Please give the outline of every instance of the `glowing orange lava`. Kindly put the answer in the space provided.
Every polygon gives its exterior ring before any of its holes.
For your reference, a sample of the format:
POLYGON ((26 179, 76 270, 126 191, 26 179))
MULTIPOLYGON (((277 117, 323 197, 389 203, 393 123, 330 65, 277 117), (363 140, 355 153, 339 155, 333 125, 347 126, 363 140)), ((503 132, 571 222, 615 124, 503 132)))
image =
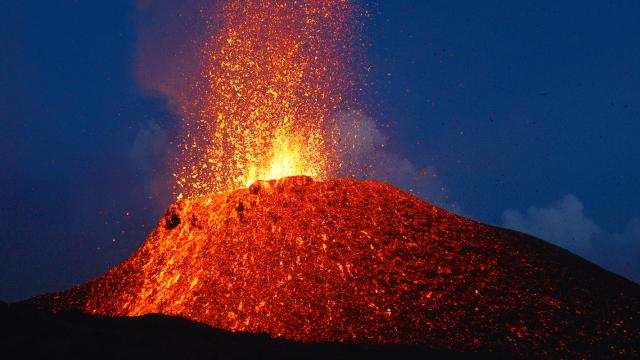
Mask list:
POLYGON ((349 95, 356 86, 348 68, 352 57, 354 10, 348 0, 335 1, 230 1, 223 6, 223 21, 203 49, 203 65, 202 82, 197 85, 198 96, 193 105, 198 111, 185 119, 186 133, 180 148, 179 166, 175 174, 179 192, 190 197, 222 192, 248 186, 257 179, 272 179, 292 175, 308 175, 320 180, 326 178, 337 164, 328 135, 336 129, 330 125, 331 114, 349 106, 349 95))
POLYGON ((136 316, 155 313, 184 317, 224 330, 263 333, 296 341, 423 344, 437 350, 496 353, 507 358, 640 358, 640 287, 555 246, 517 232, 496 228, 457 216, 382 182, 341 179, 315 182, 308 177, 299 176, 269 181, 259 181, 248 188, 194 199, 181 199, 170 207, 146 241, 129 259, 93 281, 69 290, 32 299, 30 303, 52 312, 75 311, 114 316, 136 316))

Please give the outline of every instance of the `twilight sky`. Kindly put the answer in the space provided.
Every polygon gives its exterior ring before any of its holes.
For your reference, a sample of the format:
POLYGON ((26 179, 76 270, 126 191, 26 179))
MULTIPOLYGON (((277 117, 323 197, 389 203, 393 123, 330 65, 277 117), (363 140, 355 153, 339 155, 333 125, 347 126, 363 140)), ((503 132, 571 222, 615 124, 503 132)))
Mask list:
MULTIPOLYGON (((640 1, 381 1, 369 6, 374 15, 366 22, 367 55, 371 68, 367 115, 372 133, 387 145, 386 164, 398 166, 390 177, 382 168, 376 177, 419 192, 420 196, 476 220, 522 230, 553 242, 625 276, 640 282, 640 146, 636 145, 640 129, 640 1), (423 169, 435 170, 438 176, 415 181, 410 175, 423 169)), ((168 163, 179 119, 171 103, 190 82, 179 74, 189 66, 203 27, 197 18, 197 1, 150 0, 137 3, 129 1, 87 2, 8 1, 0 15, 0 155, 0 300, 17 300, 83 283, 122 261, 141 244, 171 201, 168 163)))

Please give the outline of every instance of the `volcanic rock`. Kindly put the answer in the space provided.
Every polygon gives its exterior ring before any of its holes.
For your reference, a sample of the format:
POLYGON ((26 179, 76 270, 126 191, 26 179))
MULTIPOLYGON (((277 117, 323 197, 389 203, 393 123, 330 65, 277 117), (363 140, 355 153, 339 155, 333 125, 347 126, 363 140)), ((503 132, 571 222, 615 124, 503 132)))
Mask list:
POLYGON ((183 198, 170 207, 148 239, 128 260, 97 279, 70 290, 34 298, 29 303, 51 311, 80 311, 93 314, 134 316, 155 313, 185 317, 223 330, 261 332, 291 340, 395 344, 425 344, 435 349, 492 352, 530 357, 587 357, 640 356, 640 286, 600 268, 556 246, 521 233, 485 225, 451 213, 381 182, 344 179, 315 182, 307 177, 292 177, 274 181, 260 181, 243 190, 188 200, 183 198))

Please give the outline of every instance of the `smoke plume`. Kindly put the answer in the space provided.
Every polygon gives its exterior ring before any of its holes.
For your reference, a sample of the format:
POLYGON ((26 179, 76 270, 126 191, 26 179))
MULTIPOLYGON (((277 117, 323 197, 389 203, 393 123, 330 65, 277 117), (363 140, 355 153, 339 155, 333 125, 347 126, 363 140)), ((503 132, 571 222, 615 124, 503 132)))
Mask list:
POLYGON ((358 179, 373 179, 389 183, 430 201, 442 207, 452 210, 457 210, 457 205, 449 203, 445 189, 433 168, 420 168, 400 154, 389 149, 388 145, 390 140, 379 128, 373 118, 361 112, 355 111, 336 113, 334 122, 338 127, 338 138, 335 142, 342 167, 335 176, 340 177, 352 177, 358 179))
POLYGON ((569 194, 546 207, 531 207, 524 213, 512 210, 505 211, 502 216, 503 226, 509 228, 530 234, 552 242, 609 270, 623 275, 635 281, 640 283, 640 218, 632 218, 623 230, 618 232, 611 232, 604 229, 585 216, 583 203, 575 195, 569 194))

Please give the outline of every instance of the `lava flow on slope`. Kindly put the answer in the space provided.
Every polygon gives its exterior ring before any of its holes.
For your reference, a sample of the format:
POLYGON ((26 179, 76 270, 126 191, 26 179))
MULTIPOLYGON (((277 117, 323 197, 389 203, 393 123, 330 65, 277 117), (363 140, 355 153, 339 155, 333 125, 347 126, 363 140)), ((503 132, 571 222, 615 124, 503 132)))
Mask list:
POLYGON ((128 260, 99 278, 71 290, 35 298, 30 302, 52 311, 79 311, 98 314, 135 316, 150 313, 177 315, 231 331, 267 332, 273 336, 302 341, 321 341, 425 344, 437 349, 491 352, 538 357, 557 356, 640 356, 640 287, 555 246, 517 232, 496 228, 454 215, 384 183, 343 179, 318 182, 300 175, 275 181, 259 181, 246 189, 188 200, 183 199, 171 206, 149 238, 128 260))

